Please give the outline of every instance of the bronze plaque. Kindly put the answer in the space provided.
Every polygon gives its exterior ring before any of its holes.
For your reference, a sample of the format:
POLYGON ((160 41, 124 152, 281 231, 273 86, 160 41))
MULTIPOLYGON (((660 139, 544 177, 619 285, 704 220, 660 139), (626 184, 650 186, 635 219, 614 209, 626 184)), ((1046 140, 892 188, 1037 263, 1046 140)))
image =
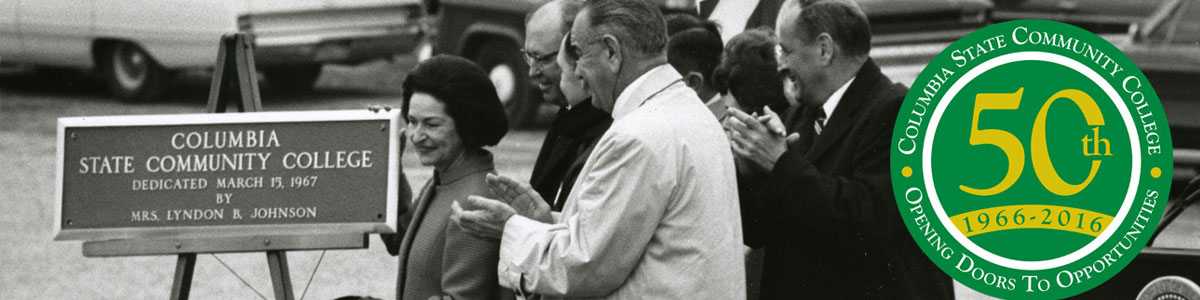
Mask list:
POLYGON ((399 164, 400 122, 398 112, 372 112, 364 111, 279 112, 253 113, 61 118, 58 125, 58 204, 55 239, 97 240, 163 237, 201 237, 262 234, 297 234, 395 232, 399 164))

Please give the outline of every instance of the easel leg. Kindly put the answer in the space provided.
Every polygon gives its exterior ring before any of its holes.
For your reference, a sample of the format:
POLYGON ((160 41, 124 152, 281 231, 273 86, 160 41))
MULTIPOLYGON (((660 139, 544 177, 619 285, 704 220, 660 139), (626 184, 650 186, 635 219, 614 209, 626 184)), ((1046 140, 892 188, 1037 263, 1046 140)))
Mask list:
POLYGON ((185 300, 189 298, 190 288, 196 261, 196 253, 185 253, 178 255, 176 271, 175 274, 170 299, 175 300, 185 300))
POLYGON ((267 255, 268 263, 272 279, 275 297, 278 300, 293 300, 294 298, 285 251, 267 251, 267 255))

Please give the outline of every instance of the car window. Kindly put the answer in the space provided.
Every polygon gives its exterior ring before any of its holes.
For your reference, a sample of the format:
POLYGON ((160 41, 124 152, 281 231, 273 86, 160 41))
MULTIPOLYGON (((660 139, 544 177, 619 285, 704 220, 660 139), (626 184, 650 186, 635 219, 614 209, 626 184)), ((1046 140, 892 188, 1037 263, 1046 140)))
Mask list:
POLYGON ((1176 27, 1174 34, 1173 43, 1180 44, 1194 44, 1200 42, 1200 6, 1195 2, 1191 2, 1186 5, 1185 10, 1177 20, 1176 27))

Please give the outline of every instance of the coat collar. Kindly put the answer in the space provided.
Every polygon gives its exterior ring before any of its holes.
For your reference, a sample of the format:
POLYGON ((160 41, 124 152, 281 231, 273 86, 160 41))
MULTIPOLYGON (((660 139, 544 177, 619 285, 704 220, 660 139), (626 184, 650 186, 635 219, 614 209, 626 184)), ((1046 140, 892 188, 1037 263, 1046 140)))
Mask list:
POLYGON ((434 171, 434 180, 438 183, 435 185, 442 186, 451 185, 457 181, 472 174, 494 170, 493 156, 490 152, 484 149, 465 150, 463 156, 463 160, 451 166, 444 171, 434 171))
MULTIPOLYGON (((864 104, 880 87, 876 86, 883 75, 878 66, 869 58, 856 74, 855 79, 849 86, 833 115, 829 117, 825 126, 825 131, 813 141, 812 147, 807 156, 811 159, 815 159, 826 152, 841 139, 845 137, 847 133, 851 128, 856 115, 860 114, 864 104)), ((822 107, 815 107, 816 110, 822 107)))
POLYGON ((648 71, 640 76, 622 91, 615 101, 612 116, 613 120, 618 120, 637 109, 650 98, 656 95, 682 79, 682 76, 672 67, 668 64, 663 64, 648 71))
POLYGON ((563 109, 555 119, 553 125, 556 134, 572 138, 577 138, 595 133, 593 129, 598 127, 599 124, 606 123, 611 123, 611 117, 603 111, 595 107, 587 100, 568 109, 563 109))

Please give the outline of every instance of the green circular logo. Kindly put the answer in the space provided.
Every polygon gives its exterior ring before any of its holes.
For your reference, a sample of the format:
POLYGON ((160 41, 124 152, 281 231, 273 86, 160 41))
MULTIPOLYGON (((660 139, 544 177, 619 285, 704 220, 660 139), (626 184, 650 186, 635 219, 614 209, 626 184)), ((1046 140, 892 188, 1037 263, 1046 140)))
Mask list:
POLYGON ((1040 20, 1019 20, 992 25, 976 31, 950 45, 925 68, 912 87, 899 114, 893 136, 891 158, 892 182, 899 210, 914 240, 939 268, 963 284, 985 294, 1003 298, 1064 298, 1087 291, 1114 276, 1139 253, 1158 225, 1166 205, 1173 165, 1170 134, 1160 101, 1144 75, 1120 50, 1095 34, 1067 24, 1040 20))

